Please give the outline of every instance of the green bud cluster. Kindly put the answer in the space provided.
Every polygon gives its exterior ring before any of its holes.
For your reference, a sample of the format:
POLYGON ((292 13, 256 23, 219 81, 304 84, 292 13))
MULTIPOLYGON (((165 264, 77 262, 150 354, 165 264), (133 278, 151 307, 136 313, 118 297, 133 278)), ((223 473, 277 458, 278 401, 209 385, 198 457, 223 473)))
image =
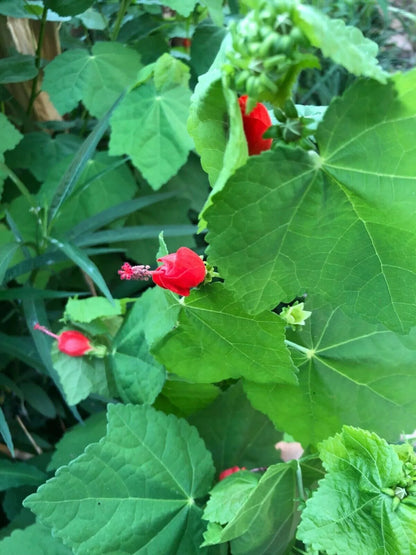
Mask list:
POLYGON ((315 121, 311 118, 307 118, 299 115, 292 99, 287 99, 282 108, 276 108, 274 111, 278 123, 269 128, 264 135, 265 138, 279 139, 287 144, 293 144, 309 150, 314 148, 314 144, 311 139, 314 132, 311 126, 315 121))
POLYGON ((411 445, 407 443, 393 446, 401 461, 402 461, 403 476, 398 485, 382 489, 382 492, 393 498, 393 510, 396 510, 401 502, 410 505, 416 506, 416 455, 411 445))
POLYGON ((228 62, 222 67, 231 88, 239 93, 249 95, 250 103, 247 107, 248 112, 259 101, 268 101, 279 106, 290 96, 291 90, 298 73, 305 67, 314 67, 318 65, 317 58, 309 53, 305 53, 301 50, 310 44, 295 22, 297 0, 259 0, 257 7, 248 13, 245 18, 238 22, 234 22, 230 27, 233 48, 227 54, 228 62))

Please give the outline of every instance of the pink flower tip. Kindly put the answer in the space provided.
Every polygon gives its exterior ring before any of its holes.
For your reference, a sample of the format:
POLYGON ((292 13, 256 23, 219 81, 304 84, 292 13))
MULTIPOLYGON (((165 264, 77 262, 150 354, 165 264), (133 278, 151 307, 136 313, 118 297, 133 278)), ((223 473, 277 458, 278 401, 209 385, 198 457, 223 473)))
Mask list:
POLYGON ((237 472, 241 470, 246 470, 246 467, 241 467, 241 468, 237 466, 233 466, 233 467, 226 469, 221 472, 219 476, 219 481, 220 481, 224 479, 230 475, 237 472))

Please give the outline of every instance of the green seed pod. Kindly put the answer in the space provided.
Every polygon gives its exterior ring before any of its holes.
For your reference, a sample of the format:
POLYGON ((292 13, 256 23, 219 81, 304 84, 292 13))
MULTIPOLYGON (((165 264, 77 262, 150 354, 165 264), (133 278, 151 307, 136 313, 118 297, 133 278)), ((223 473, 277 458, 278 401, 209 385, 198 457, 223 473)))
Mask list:
POLYGON ((382 493, 383 493, 390 496, 390 497, 394 497, 395 495, 394 490, 391 488, 382 488, 382 493))
MULTIPOLYGON (((409 496, 405 498, 404 498, 402 502, 408 505, 415 506, 416 506, 416 497, 414 496, 409 496)), ((397 499, 396 497, 395 499, 397 499)))
POLYGON ((259 48, 259 53, 258 51, 259 56, 263 58, 274 51, 274 45, 279 36, 278 34, 272 31, 271 31, 269 35, 264 39, 259 48))
POLYGON ((392 510, 395 511, 397 510, 400 504, 400 499, 398 497, 394 497, 393 499, 392 506, 392 510))
POLYGON ((275 94, 277 92, 278 88, 276 84, 264 73, 261 73, 259 77, 260 82, 266 89, 275 94))
POLYGON ((249 97, 253 98, 257 98, 258 96, 258 84, 257 77, 250 75, 246 82, 246 92, 249 97))
POLYGON ((246 90, 246 82, 247 80, 250 76, 251 75, 249 70, 244 70, 237 74, 237 75, 235 79, 235 83, 237 90, 246 90))

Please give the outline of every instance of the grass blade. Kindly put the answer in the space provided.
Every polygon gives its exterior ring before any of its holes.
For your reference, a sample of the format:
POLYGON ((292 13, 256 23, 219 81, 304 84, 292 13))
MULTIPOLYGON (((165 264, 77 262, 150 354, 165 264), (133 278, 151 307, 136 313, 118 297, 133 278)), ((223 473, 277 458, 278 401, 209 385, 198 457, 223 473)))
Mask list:
POLYGON ((14 452, 14 448, 11 435, 10 430, 4 415, 3 411, 0 406, 0 432, 5 442, 7 447, 14 458, 15 456, 14 452))
POLYGON ((96 230, 122 217, 130 214, 143 208, 165 200, 175 196, 175 193, 162 193, 160 194, 155 194, 124 202, 101 212, 85 220, 73 228, 67 238, 71 240, 77 237, 96 230))
MULTIPOLYGON (((75 243, 79 246, 88 246, 105 243, 132 241, 140 239, 158 238, 161 230, 161 225, 133 226, 124 228, 107 230, 97 232, 79 238, 75 243)), ((188 236, 197 233, 197 226, 185 224, 183 225, 167 225, 163 226, 164 237, 188 236)))
POLYGON ((97 145, 107 129, 109 124, 109 120, 113 112, 124 97, 125 92, 123 92, 106 114, 100 119, 94 129, 83 143, 76 154, 72 162, 59 183, 52 199, 48 214, 48 221, 50 225, 58 213, 62 205, 72 192, 80 176, 88 161, 94 153, 97 145))
POLYGON ((66 242, 55 241, 55 243, 58 248, 64 252, 66 256, 70 259, 83 271, 92 279, 109 301, 113 304, 113 298, 105 282, 105 281, 97 267, 82 250, 66 242))

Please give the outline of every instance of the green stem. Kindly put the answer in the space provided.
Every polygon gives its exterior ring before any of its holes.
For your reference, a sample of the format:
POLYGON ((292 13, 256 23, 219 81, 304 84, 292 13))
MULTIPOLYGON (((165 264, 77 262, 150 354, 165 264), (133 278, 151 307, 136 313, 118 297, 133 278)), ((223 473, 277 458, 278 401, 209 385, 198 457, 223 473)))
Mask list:
POLYGON ((27 199, 32 208, 38 208, 30 192, 23 183, 18 177, 7 165, 0 161, 0 170, 7 175, 16 186, 19 190, 22 195, 27 199))
POLYGON ((297 344, 287 339, 284 341, 287 346, 292 347, 297 350, 307 355, 310 355, 311 351, 310 349, 297 344))
POLYGON ((30 116, 36 98, 38 94, 37 90, 39 77, 40 73, 41 59, 41 53, 44 37, 48 8, 44 6, 42 13, 40 24, 39 34, 37 47, 35 55, 35 67, 37 68, 38 72, 32 82, 32 86, 31 93, 27 110, 27 114, 30 116))
POLYGON ((299 461, 297 461, 296 477, 297 481, 299 496, 305 502, 307 498, 304 491, 302 474, 301 467, 299 461))
POLYGON ((124 16, 130 4, 131 0, 121 0, 120 6, 114 26, 112 33, 110 35, 111 41, 115 41, 119 33, 124 16))

